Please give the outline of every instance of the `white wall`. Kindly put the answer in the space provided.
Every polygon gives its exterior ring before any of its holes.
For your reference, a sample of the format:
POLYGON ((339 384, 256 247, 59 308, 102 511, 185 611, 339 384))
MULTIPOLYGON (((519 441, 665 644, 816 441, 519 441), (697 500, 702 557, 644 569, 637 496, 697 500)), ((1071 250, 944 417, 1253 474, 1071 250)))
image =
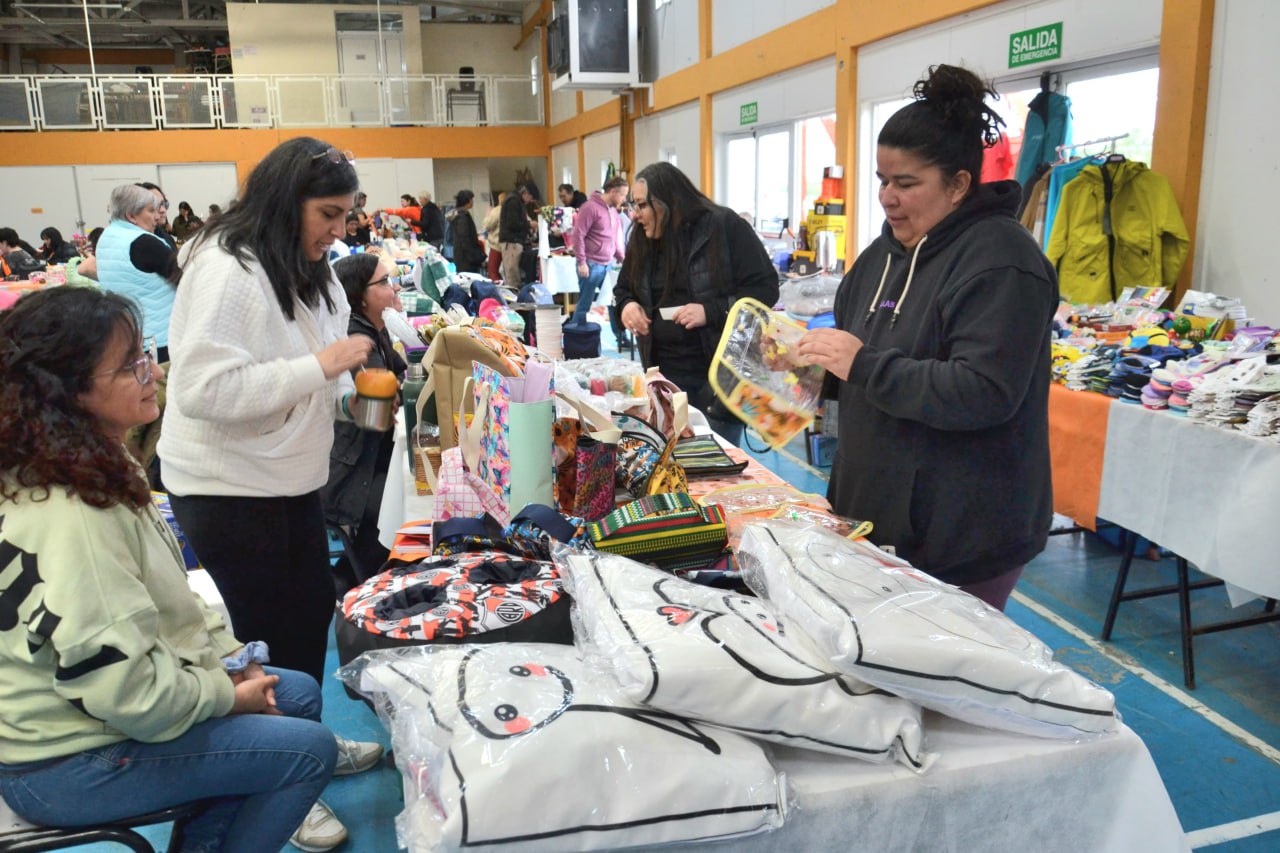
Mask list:
POLYGON ((540 43, 539 38, 530 38, 518 50, 512 49, 520 39, 522 27, 518 24, 438 23, 427 22, 420 25, 421 33, 422 74, 456 74, 461 66, 472 66, 478 75, 502 74, 527 76, 540 43))
MULTIPOLYGON (((338 61, 335 12, 374 14, 376 9, 370 5, 240 3, 228 2, 226 6, 229 40, 232 47, 232 62, 235 75, 280 74, 338 74, 338 61)), ((408 74, 422 74, 421 28, 417 25, 417 7, 387 7, 382 10, 383 18, 397 16, 403 19, 403 55, 408 74)))
POLYGON ((584 137, 585 172, 574 185, 589 195, 593 191, 601 187, 602 164, 612 162, 616 169, 620 162, 620 131, 615 128, 584 137))
POLYGON ((555 184, 564 183, 563 170, 567 169, 570 175, 569 182, 579 187, 577 147, 576 139, 556 146, 551 149, 552 165, 552 171, 555 184))
POLYGON ((456 193, 462 189, 471 189, 476 195, 475 204, 471 212, 478 224, 489 208, 488 199, 490 187, 489 164, 488 159, 476 158, 467 159, 442 159, 435 161, 434 167, 437 190, 434 200, 442 207, 453 204, 456 193))
POLYGON ((713 132, 718 135, 823 114, 833 113, 835 109, 835 72, 831 61, 824 60, 717 94, 712 98, 712 116, 713 132), (754 125, 740 126, 740 106, 756 101, 758 108, 758 120, 754 125))
POLYGON ((224 209, 238 194, 236 164, 231 162, 215 163, 159 164, 157 182, 162 188, 170 202, 169 218, 171 222, 177 215, 177 206, 180 201, 187 201, 197 216, 204 218, 210 203, 215 203, 224 209))
POLYGON ((78 229, 77 221, 84 220, 84 233, 109 222, 108 204, 111 191, 124 183, 152 182, 162 186, 171 203, 170 217, 176 216, 177 203, 185 199, 202 219, 210 202, 224 206, 236 195, 236 169, 233 163, 206 163, 202 164, 88 164, 73 166, 0 167, 0 184, 7 189, 0 203, 0 224, 15 228, 28 243, 39 246, 39 231, 48 226, 56 227, 68 240, 78 229))
POLYGON ((578 114, 577 107, 577 90, 563 88, 551 91, 550 100, 550 124, 554 125, 574 117, 578 114))
POLYGON ((1124 53, 1159 44, 1162 0, 1030 0, 1012 0, 865 46, 858 51, 858 103, 908 97, 913 83, 924 75, 930 65, 941 63, 963 65, 985 78, 998 78, 1021 74, 1038 74, 1055 66, 1124 53), (1009 35, 1029 28, 1062 21, 1062 59, 1029 66, 1011 72, 1008 66, 1009 35))
MULTIPOLYGON (((640 19, 647 27, 644 38, 647 49, 648 60, 642 67, 654 65, 655 79, 671 74, 695 64, 698 56, 698 37, 699 29, 697 0, 673 0, 659 9, 641 10, 640 19)), ((641 0, 642 4, 647 3, 651 7, 649 0, 641 0)))
MULTIPOLYGON (((38 248, 40 243, 39 233, 44 227, 56 227, 68 241, 77 230, 77 222, 83 213, 77 195, 74 166, 42 166, 32 167, 0 167, 0 184, 6 188, 0 199, 0 224, 14 228, 23 239, 38 248)), ((99 224, 105 226, 107 219, 104 208, 99 215, 93 217, 85 216, 86 232, 99 224)))
MULTIPOLYGON (((712 0, 712 54, 721 53, 833 4, 831 0, 739 0, 712 0)), ((696 4, 690 0, 690 5, 695 6, 695 24, 694 31, 696 40, 696 4)))
POLYGON ((659 151, 663 149, 674 150, 677 155, 677 165, 697 187, 701 184, 700 163, 700 113, 698 103, 694 102, 683 106, 663 111, 637 120, 634 126, 635 140, 635 172, 659 159, 659 151))
POLYGON ((1280 33, 1280 6, 1272 0, 1216 0, 1213 47, 1199 213, 1192 281, 1194 288, 1242 298, 1251 317, 1269 326, 1280 322, 1280 277, 1273 240, 1276 201, 1280 196, 1280 170, 1272 143, 1280 132, 1280 115, 1263 104, 1274 99, 1273 81, 1280 80, 1280 53, 1274 48, 1280 33))
POLYGON ((614 94, 611 90, 586 90, 583 92, 584 112, 588 111, 616 100, 618 96, 614 94))

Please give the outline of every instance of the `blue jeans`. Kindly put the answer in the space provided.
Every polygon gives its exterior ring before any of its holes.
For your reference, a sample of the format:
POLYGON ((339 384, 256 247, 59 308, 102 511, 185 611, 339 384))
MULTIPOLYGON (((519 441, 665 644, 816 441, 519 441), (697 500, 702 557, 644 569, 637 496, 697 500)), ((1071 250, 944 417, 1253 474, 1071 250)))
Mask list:
POLYGON ((588 275, 584 278, 579 275, 579 298, 571 320, 575 324, 586 321, 588 312, 594 303, 598 290, 603 282, 608 269, 608 263, 594 263, 588 262, 588 275))
POLYGON ((205 852, 254 850, 275 851, 284 846, 332 777, 337 752, 333 733, 319 722, 322 702, 319 684, 304 673, 267 667, 267 673, 281 676, 276 688, 277 705, 285 716, 250 714, 221 717, 196 724, 180 737, 159 744, 128 740, 62 758, 19 765, 0 765, 0 794, 16 813, 39 825, 66 827, 103 824, 199 800, 212 800, 210 807, 187 825, 181 850, 205 852))

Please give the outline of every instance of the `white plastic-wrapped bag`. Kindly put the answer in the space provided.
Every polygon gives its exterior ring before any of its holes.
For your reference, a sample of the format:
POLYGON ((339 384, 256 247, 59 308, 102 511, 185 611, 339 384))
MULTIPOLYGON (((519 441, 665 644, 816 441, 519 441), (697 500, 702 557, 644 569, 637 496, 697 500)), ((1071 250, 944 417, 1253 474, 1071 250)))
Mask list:
POLYGON ((769 521, 746 525, 737 553, 744 579, 753 591, 771 601, 795 629, 804 631, 835 668, 945 714, 978 725, 1044 737, 1078 739, 1118 731, 1119 723, 1113 694, 1051 659, 1053 651, 1002 613, 969 594, 937 580, 864 541, 852 541, 811 526, 769 521))
POLYGON ((923 752, 920 707, 834 671, 773 612, 766 601, 694 584, 620 556, 602 553, 563 556, 557 561, 573 598, 575 637, 588 663, 617 681, 627 699, 766 740, 877 762, 896 760, 915 770, 923 770, 933 757, 923 752))
POLYGON ((625 701, 609 682, 587 668, 574 648, 560 645, 503 643, 483 646, 416 647, 367 653, 339 673, 345 682, 371 699, 391 732, 397 763, 405 778, 405 811, 397 821, 400 844, 414 852, 474 848, 510 851, 560 851, 597 849, 709 839, 752 833, 781 826, 785 810, 785 785, 758 745, 746 738, 625 701))

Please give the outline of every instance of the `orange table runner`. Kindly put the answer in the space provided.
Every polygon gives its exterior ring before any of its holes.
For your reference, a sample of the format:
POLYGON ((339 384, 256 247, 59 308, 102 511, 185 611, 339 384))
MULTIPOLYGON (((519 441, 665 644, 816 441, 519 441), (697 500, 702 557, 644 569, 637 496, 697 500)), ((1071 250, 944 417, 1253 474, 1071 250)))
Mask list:
POLYGON ((1113 398, 1093 392, 1069 390, 1062 386, 1055 384, 1050 386, 1049 409, 1050 449, 1055 512, 1071 518, 1086 529, 1095 530, 1100 492, 1109 413, 1113 398))

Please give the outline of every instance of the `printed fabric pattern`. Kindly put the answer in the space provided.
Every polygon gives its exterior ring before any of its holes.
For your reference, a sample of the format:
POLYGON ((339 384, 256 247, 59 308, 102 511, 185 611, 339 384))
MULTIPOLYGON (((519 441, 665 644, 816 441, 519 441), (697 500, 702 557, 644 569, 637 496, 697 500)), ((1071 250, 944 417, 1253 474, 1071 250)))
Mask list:
MULTIPOLYGON (((476 416, 484 420, 484 429, 480 436, 480 455, 476 473, 481 481, 488 485, 506 506, 510 500, 511 453, 509 439, 510 397, 508 388, 497 371, 473 362, 474 395, 476 416), (488 400, 488 412, 479 411, 485 396, 488 400)), ((509 520, 509 512, 504 515, 509 520)))
POLYGON ((489 486, 466 467, 461 448, 453 447, 443 452, 436 492, 436 519, 444 521, 457 516, 472 517, 488 512, 505 525, 510 519, 506 504, 489 486))
POLYGON ((576 451, 575 495, 572 513, 588 521, 597 521, 615 508, 615 474, 617 446, 583 435, 578 440, 576 451))
POLYGON ((540 613, 564 594, 559 572, 551 562, 524 559, 498 552, 476 552, 452 556, 434 556, 411 565, 393 568, 350 590, 343 599, 342 614, 351 624, 370 633, 403 640, 432 641, 445 638, 459 639, 514 625, 540 613))

